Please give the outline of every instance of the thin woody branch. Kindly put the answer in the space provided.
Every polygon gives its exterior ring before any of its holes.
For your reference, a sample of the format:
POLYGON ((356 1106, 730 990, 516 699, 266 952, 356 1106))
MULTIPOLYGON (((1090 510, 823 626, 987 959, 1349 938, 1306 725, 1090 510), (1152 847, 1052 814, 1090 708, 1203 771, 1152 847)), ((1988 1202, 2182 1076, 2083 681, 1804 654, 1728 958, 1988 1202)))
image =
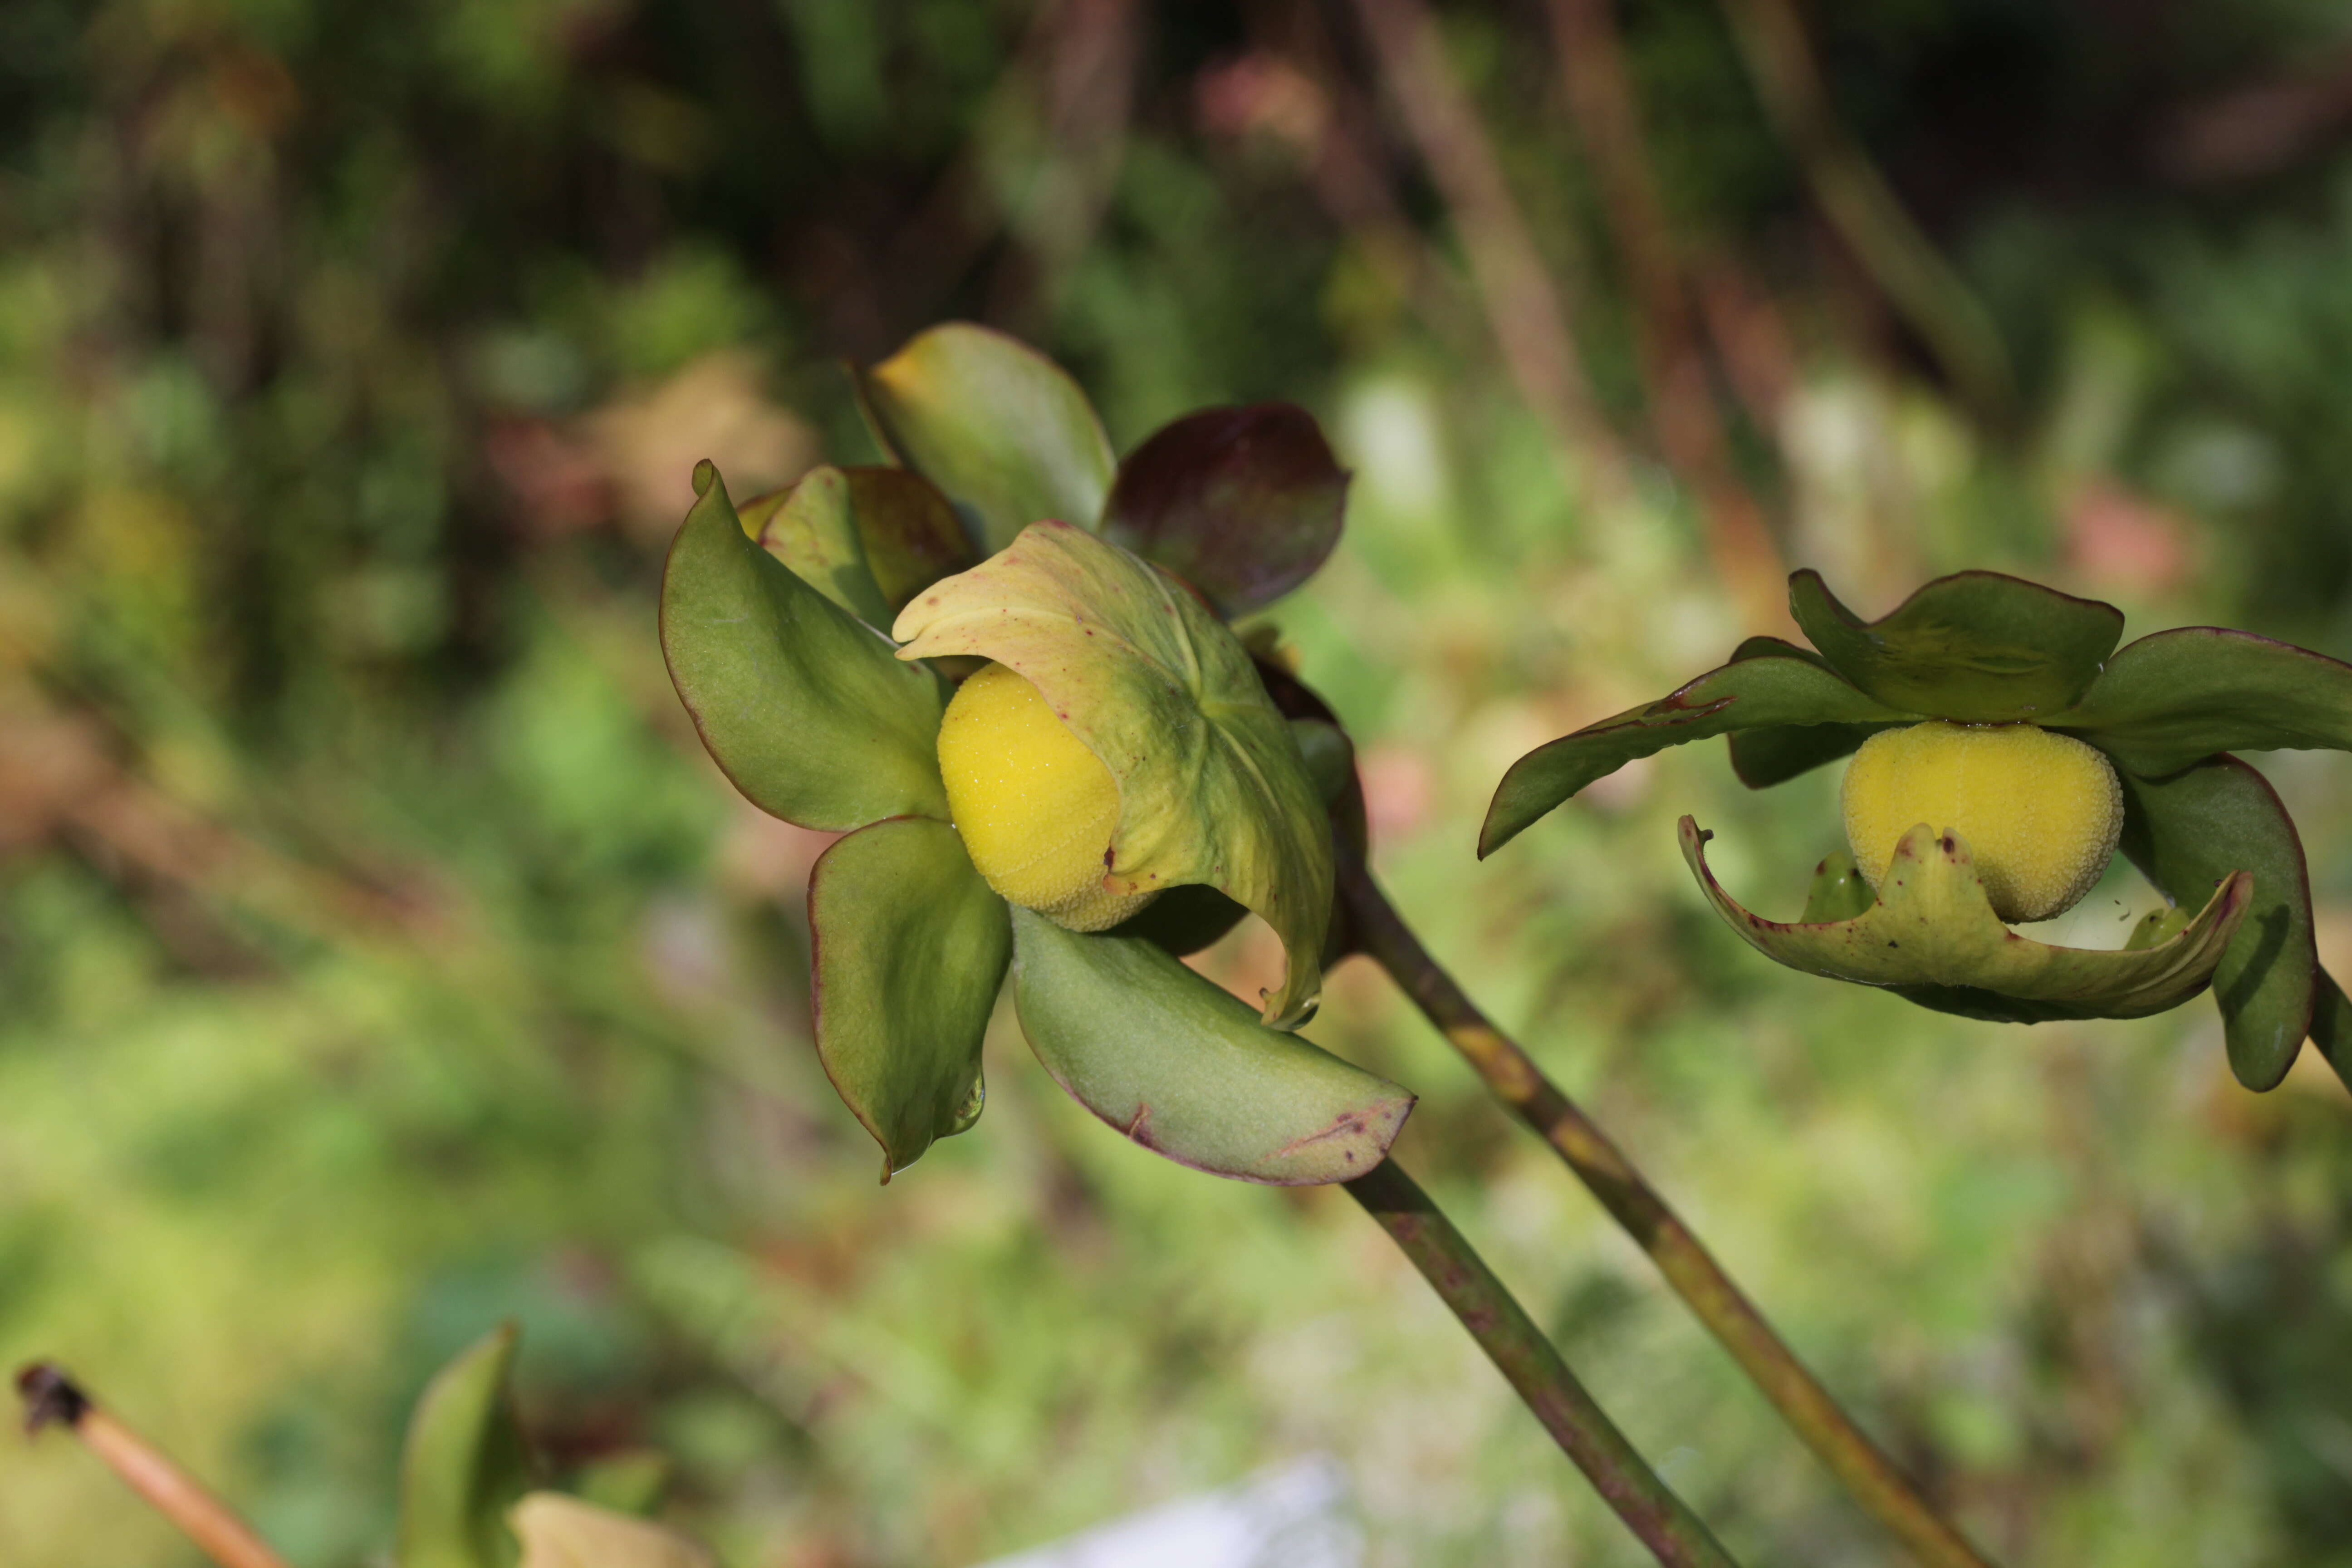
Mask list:
POLYGON ((25 1424, 29 1436, 53 1425, 72 1432, 140 1496, 184 1532, 221 1568, 288 1568, 288 1564, 218 1498, 122 1422, 95 1405, 80 1387, 54 1363, 37 1363, 21 1369, 15 1381, 25 1405, 25 1424))

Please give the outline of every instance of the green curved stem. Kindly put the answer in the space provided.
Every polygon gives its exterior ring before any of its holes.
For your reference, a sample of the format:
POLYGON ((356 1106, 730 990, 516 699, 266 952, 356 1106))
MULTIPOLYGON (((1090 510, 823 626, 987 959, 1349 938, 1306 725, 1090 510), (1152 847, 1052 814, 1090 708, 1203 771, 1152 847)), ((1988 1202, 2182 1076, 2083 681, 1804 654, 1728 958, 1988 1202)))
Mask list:
POLYGON ((1665 1485, 1590 1394, 1518 1302, 1417 1184, 1391 1161, 1344 1184, 1349 1193, 1390 1234, 1528 1405, 1626 1526, 1669 1568, 1738 1568, 1736 1563, 1686 1505, 1665 1485))
POLYGON ((1655 1190, 1601 1130, 1485 1016, 1423 946, 1356 857, 1341 850, 1338 890, 1360 950, 1381 964, 1480 1075, 1493 1092, 1560 1155, 1633 1240, 1647 1253, 1685 1303, 1858 1503, 1903 1540, 1917 1561, 1930 1568, 1988 1568, 1991 1566, 1830 1395, 1655 1190))

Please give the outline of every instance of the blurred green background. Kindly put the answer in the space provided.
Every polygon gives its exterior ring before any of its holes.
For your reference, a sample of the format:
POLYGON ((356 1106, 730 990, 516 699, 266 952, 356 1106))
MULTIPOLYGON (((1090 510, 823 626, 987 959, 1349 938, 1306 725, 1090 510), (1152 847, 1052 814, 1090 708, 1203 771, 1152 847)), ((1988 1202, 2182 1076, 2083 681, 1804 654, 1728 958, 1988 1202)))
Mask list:
MULTIPOLYGON (((1055 1090, 1000 1016, 986 1119, 888 1186, 808 1049, 801 884, 823 839, 757 816, 707 763, 667 688, 652 626, 660 554, 705 455, 746 495, 819 459, 873 460, 837 369, 950 315, 998 322, 1060 356, 1095 393, 1121 448, 1197 405, 1280 397, 1316 410, 1357 479, 1339 555, 1271 619, 1360 739, 1382 874, 1439 952, 1633 1151, 1817 1369, 2011 1568, 2352 1563, 2352 1100, 2311 1061, 2263 1099, 2230 1083, 2210 1003, 2139 1023, 1998 1028, 1771 968, 1708 917, 1673 847, 1674 819, 1696 812, 1734 893, 1776 913, 1836 838, 1835 771, 1750 796, 1709 745, 1629 769, 1481 867, 1470 846, 1494 780, 1528 745, 1669 689, 1769 624, 1772 562, 1813 565, 1869 614, 1937 571, 2000 566, 2124 604, 2137 630, 2212 620, 2352 657, 2352 14, 2343 0, 1857 0, 1800 16, 1778 0, 11 0, 0 8, 0 1363, 52 1354, 241 1503, 301 1568, 362 1563, 386 1543, 400 1424, 429 1369, 506 1315, 524 1323, 524 1403, 559 1474, 658 1448, 673 1460, 666 1510, 745 1568, 955 1568, 1318 1449, 1349 1468, 1378 1564, 1633 1563, 1637 1552, 1382 1238, 1341 1196, 1215 1183, 1121 1142, 1055 1090)), ((1896 1561, 1549 1154, 1514 1129, 1374 972, 1335 973, 1317 1037, 1423 1094, 1401 1146, 1661 1468, 1751 1563, 1896 1561)), ((0 1451, 0 1559, 17 1568, 196 1561, 71 1443, 0 1451)), ((2352 820, 2339 757, 2258 758, 2300 816, 2331 964, 2352 959, 2352 820)), ((2152 897, 2120 870, 2063 928, 2091 942, 2152 897)), ((1275 960, 1247 930, 1205 962, 1237 984, 1275 960)))

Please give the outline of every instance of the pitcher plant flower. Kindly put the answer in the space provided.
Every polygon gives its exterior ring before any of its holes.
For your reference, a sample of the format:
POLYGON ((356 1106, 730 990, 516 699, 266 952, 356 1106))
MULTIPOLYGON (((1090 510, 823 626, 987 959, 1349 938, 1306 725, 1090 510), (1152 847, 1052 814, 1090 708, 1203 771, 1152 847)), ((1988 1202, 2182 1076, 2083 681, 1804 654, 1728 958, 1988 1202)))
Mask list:
POLYGON ((1347 1180, 1380 1163, 1413 1097, 1296 1036, 1317 1000, 1334 900, 1330 799, 1352 778, 1312 776, 1331 736, 1297 737, 1223 616, 1257 607, 1306 576, 1335 542, 1345 481, 1309 416, 1284 405, 1210 412, 1175 422, 1117 466, 1090 405, 1060 368, 1000 333, 953 325, 927 332, 858 380, 868 418, 901 468, 815 468, 789 490, 737 508, 707 462, 664 574, 661 637, 673 679, 711 755, 747 799, 787 822, 843 835, 817 861, 808 887, 815 1046, 833 1086, 884 1150, 885 1179, 981 1115, 982 1035, 1008 970, 1024 1033, 1051 1074, 1095 1114, 1170 1158, 1227 1176, 1287 1184, 1347 1180), (1248 910, 1281 938, 1286 972, 1256 1015, 1177 960, 1248 910))
POLYGON ((1668 697, 1589 725, 1519 758, 1497 788, 1479 841, 1482 858, 1597 779, 1664 748, 1725 734, 1739 780, 1760 789, 1851 755, 1841 795, 1846 846, 1820 863, 1798 921, 1776 923, 1744 910, 1716 881, 1704 858, 1708 834, 1685 816, 1679 827, 1685 856, 1710 902, 1733 931, 1768 957, 1809 973, 1885 988, 1925 1006, 1997 1022, 2137 1016, 2169 1009, 2210 986, 2221 1009, 2231 1069, 2248 1089, 2273 1088, 2315 1026, 2331 1032, 2342 997, 2317 963, 2305 857, 2294 825, 2270 784, 2235 751, 2352 748, 2352 666, 2246 632, 2200 626, 2159 631, 2118 648, 2125 616, 2115 606, 1988 571, 1932 580, 1883 618, 1864 621, 1808 569, 1790 577, 1790 612, 1812 648, 1761 636, 1668 697), (2045 944, 2008 928, 2063 914, 2095 884, 2118 847, 2166 899, 2112 952, 2045 944))

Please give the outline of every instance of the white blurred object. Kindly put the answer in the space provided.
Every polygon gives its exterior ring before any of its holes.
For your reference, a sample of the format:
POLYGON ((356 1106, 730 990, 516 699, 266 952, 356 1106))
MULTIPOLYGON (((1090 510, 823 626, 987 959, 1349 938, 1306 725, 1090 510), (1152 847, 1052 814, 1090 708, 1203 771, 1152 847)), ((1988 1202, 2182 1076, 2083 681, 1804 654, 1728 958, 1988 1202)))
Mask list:
POLYGON ((1313 1455, 1215 1492, 1171 1502, 1058 1542, 990 1562, 981 1568, 1360 1568, 1365 1557, 1362 1533, 1352 1514, 1346 1474, 1330 1455, 1313 1455))

